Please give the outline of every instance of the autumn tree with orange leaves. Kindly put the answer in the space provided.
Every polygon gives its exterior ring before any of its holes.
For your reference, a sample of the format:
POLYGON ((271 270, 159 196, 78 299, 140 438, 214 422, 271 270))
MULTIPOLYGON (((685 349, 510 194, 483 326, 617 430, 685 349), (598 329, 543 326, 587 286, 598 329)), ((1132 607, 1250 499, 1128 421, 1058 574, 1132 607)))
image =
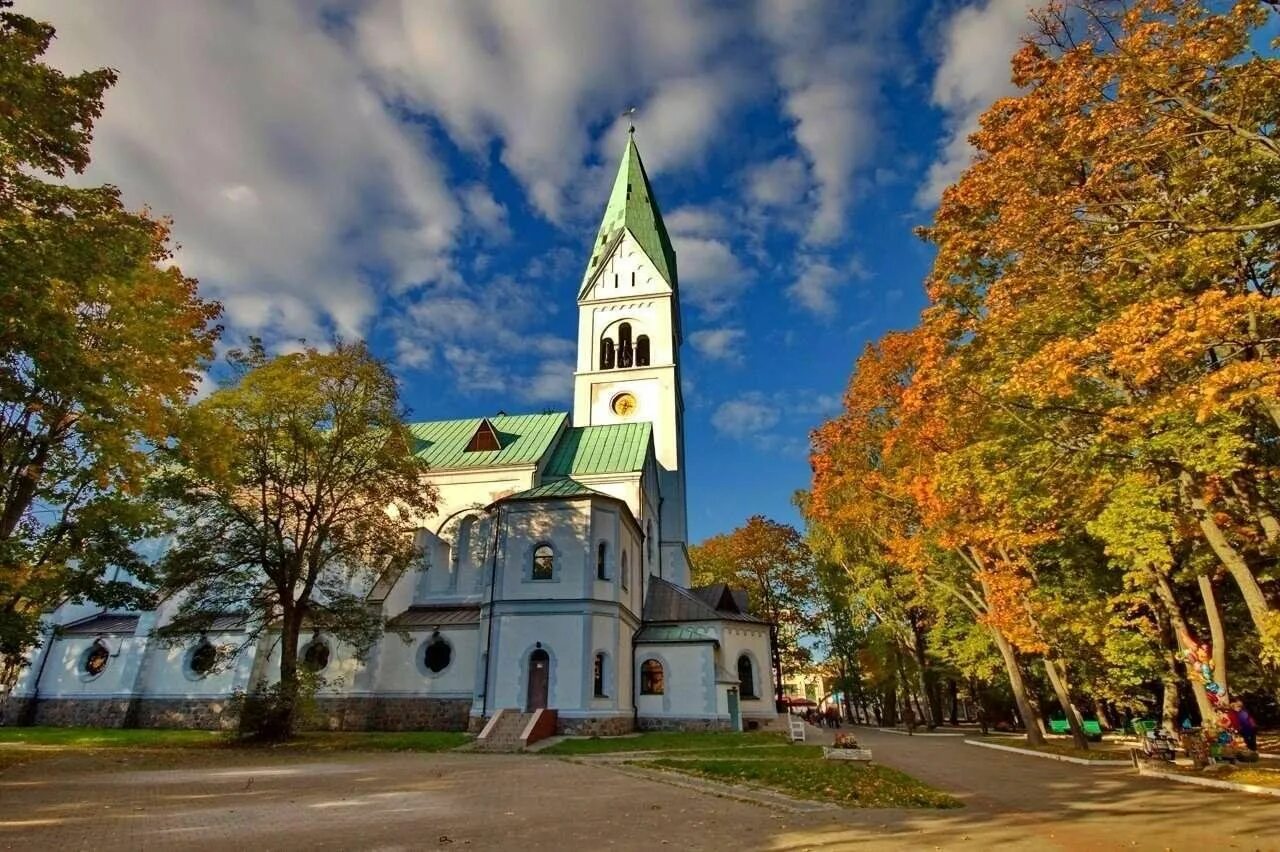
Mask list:
MULTIPOLYGON (((1183 676, 1175 658, 1192 635, 1212 641, 1224 684, 1229 645, 1239 645, 1267 665, 1280 657, 1280 617, 1272 567, 1280 554, 1280 500, 1276 449, 1280 442, 1280 264, 1280 60, 1258 40, 1275 13, 1263 2, 1202 3, 1179 0, 1070 0, 1034 14, 1035 33, 1012 60, 1018 94, 991 105, 973 138, 976 161, 944 195, 932 225, 920 232, 938 251, 927 285, 930 305, 913 331, 889 336, 859 360, 841 416, 815 432, 809 523, 823 541, 871 540, 879 557, 970 613, 1000 650, 1015 698, 1026 662, 1036 659, 1081 745, 1078 704, 1109 689, 1134 692, 1144 677, 1172 685, 1183 676)), ((1033 738, 1031 694, 1017 702, 1033 738)), ((1255 661, 1249 678, 1260 689, 1269 675, 1255 661)))

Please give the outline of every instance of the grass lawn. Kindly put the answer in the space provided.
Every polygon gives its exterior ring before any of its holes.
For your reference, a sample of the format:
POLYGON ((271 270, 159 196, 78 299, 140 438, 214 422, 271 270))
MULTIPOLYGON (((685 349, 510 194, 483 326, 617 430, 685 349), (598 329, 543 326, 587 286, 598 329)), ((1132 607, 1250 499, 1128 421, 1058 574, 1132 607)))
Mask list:
POLYGON ((466 734, 450 732, 358 732, 354 733, 306 732, 285 743, 265 745, 242 742, 229 733, 191 730, 67 728, 38 727, 20 728, 0 728, 0 770, 22 763, 78 754, 108 758, 109 762, 125 762, 125 758, 115 759, 109 755, 126 755, 128 761, 166 766, 204 758, 228 757, 234 759, 274 756, 286 757, 339 752, 388 751, 436 752, 456 748, 469 740, 466 734))
POLYGON ((674 771, 724 782, 741 783, 773 789, 794 797, 832 802, 848 807, 883 808, 957 808, 962 804, 951 796, 927 786, 902 772, 878 765, 860 765, 842 761, 828 761, 817 757, 808 759, 773 759, 765 760, 709 759, 688 760, 672 758, 637 761, 635 765, 674 771))
POLYGON ((678 751, 736 749, 757 746, 775 746, 788 747, 784 733, 732 733, 716 732, 694 733, 670 732, 653 732, 623 737, 579 739, 568 739, 542 750, 542 754, 573 755, 587 755, 642 751, 678 751))
POLYGON ((968 738, 980 742, 987 742, 1008 747, 1048 753, 1095 761, 1109 761, 1128 762, 1130 758, 1128 749, 1103 748, 1099 745, 1084 751, 1062 742, 1048 742, 1041 745, 1030 745, 1022 738, 973 736, 968 738))

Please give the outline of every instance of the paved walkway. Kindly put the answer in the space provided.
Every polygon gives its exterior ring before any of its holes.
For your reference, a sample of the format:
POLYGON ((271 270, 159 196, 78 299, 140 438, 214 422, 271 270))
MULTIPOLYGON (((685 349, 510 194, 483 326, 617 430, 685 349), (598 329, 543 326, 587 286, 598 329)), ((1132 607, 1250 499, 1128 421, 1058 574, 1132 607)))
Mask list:
POLYGON ((806 849, 1190 849, 1280 849, 1280 807, 1271 801, 1140 779, 1123 769, 1092 769, 966 746, 957 738, 904 737, 857 729, 880 763, 899 767, 961 796, 969 807, 956 811, 843 810, 796 812, 731 799, 614 769, 531 755, 430 754, 354 754, 311 757, 202 753, 199 767, 112 755, 59 757, 0 773, 0 848, 75 850, 236 848, 243 849, 801 850, 806 849))

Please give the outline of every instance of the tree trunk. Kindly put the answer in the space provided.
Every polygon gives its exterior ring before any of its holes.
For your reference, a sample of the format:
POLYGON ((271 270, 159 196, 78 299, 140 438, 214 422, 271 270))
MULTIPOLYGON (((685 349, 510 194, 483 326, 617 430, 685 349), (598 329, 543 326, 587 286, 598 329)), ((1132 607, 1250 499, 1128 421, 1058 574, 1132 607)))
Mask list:
POLYGON ((969 683, 969 691, 977 713, 981 733, 985 736, 989 733, 989 723, 984 699, 982 686, 976 678, 970 678, 969 683))
POLYGON ((300 691, 298 672, 298 645, 301 628, 301 618, 297 611, 291 608, 285 611, 282 618, 279 694, 273 706, 268 707, 260 735, 265 739, 279 741, 287 740, 293 734, 300 691))
MULTIPOLYGON (((1172 649, 1175 659, 1178 649, 1192 650, 1182 646, 1192 637, 1182 610, 1169 579, 1159 571, 1155 575, 1155 587, 1160 601, 1169 620, 1173 635, 1172 649)), ((1206 724, 1215 718, 1203 681, 1199 677, 1192 675, 1189 679, 1202 719, 1202 724, 1206 724)))
POLYGON ((1019 714, 1022 717, 1028 744, 1041 745, 1045 742, 1043 733, 1039 726, 1038 717, 1030 701, 1015 650, 998 629, 989 627, 991 634, 1004 662, 1012 691, 1019 714))
POLYGON ((1230 695, 1226 658, 1226 641, 1220 608, 1217 603, 1215 591, 1210 577, 1202 574, 1197 578, 1207 617, 1212 645, 1211 650, 1215 678, 1225 697, 1230 695))
POLYGON ((1095 697, 1093 700, 1096 719, 1101 729, 1108 732, 1115 730, 1108 712, 1107 705, 1100 699, 1095 697))
POLYGON ((953 678, 948 679, 950 699, 950 705, 949 722, 952 727, 958 726, 958 686, 957 681, 953 678))
POLYGON ((1065 668, 1059 659, 1043 658, 1044 667, 1059 703, 1062 707, 1071 732, 1075 747, 1082 750, 1088 750, 1089 746, 1088 739, 1084 731, 1081 717, 1070 696, 1065 668))
POLYGON ((1172 733, 1178 731, 1178 712, 1179 708, 1178 683, 1178 675, 1173 656, 1168 656, 1170 674, 1164 678, 1163 683, 1162 709, 1161 716, 1161 726, 1172 733))
POLYGON ((1272 642, 1271 618, 1271 607, 1261 586, 1243 556, 1231 543, 1222 528, 1218 525, 1193 478, 1189 472, 1182 471, 1179 479, 1207 543, 1238 585, 1254 624, 1267 648, 1272 642))

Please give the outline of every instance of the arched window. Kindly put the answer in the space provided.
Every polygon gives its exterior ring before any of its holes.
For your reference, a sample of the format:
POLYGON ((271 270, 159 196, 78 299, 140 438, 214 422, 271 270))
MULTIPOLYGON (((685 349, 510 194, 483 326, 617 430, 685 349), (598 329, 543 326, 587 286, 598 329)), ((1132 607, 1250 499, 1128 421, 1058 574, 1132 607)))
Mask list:
POLYGON ((595 654, 593 682, 593 691, 594 697, 600 698, 607 697, 605 690, 605 674, 606 656, 603 652, 595 654))
POLYGON ((305 648, 302 657, 303 666, 308 670, 314 673, 322 671, 327 667, 330 661, 330 650, 328 644, 318 638, 314 638, 305 648))
POLYGON ((606 337, 602 339, 600 357, 600 370, 606 370, 613 369, 615 365, 615 344, 611 338, 606 337))
POLYGON ((460 522, 453 555, 456 567, 462 569, 466 567, 467 561, 470 557, 472 532, 475 522, 474 516, 467 516, 460 522))
POLYGON ((607 542, 601 541, 598 546, 597 555, 597 576, 599 580, 607 580, 607 542))
POLYGON ((738 659, 737 666, 737 672, 740 683, 739 691, 742 698, 757 698, 755 687, 754 671, 750 657, 743 653, 738 659))
POLYGON ((624 550, 621 556, 620 571, 622 588, 625 590, 629 587, 629 567, 628 552, 624 550))
POLYGON ((665 691, 664 674, 662 664, 653 658, 643 662, 641 668, 641 695, 662 695, 665 691))
POLYGON ((636 340, 635 351, 635 363, 637 367, 650 366, 650 344, 648 335, 639 335, 636 340))
POLYGON ((423 653, 423 664, 432 674, 437 674, 445 670, 449 665, 452 659, 452 646, 441 637, 439 632, 435 631, 430 642, 425 645, 423 653))
POLYGON ((110 652, 101 640, 96 640, 83 657, 82 665, 84 673, 91 678, 95 678, 107 668, 110 658, 110 652))
POLYGON ((551 547, 545 543, 536 547, 534 551, 531 578, 535 580, 553 580, 554 568, 554 553, 551 547))
POLYGON ((647 557, 647 561, 651 570, 654 556, 655 539, 654 532, 654 526, 653 521, 650 517, 647 522, 647 534, 646 539, 647 557))
POLYGON ((628 368, 632 366, 633 361, 632 329, 629 323, 624 322, 619 327, 619 334, 617 358, 619 368, 628 368))

